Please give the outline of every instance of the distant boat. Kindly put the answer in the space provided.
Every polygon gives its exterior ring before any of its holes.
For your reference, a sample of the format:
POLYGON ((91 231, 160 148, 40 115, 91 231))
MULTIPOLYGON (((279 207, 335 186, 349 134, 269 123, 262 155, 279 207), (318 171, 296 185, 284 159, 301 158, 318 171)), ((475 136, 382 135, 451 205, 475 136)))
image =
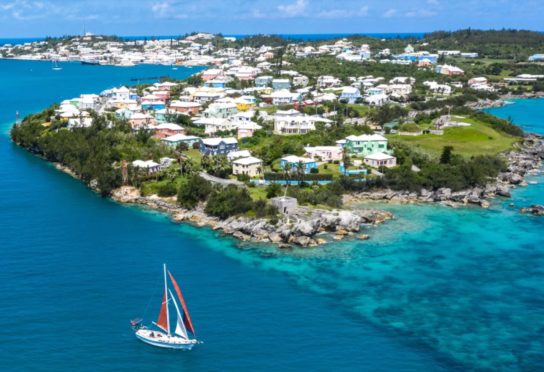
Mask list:
POLYGON ((100 64, 99 60, 95 59, 82 59, 81 62, 82 65, 98 65, 100 64))
POLYGON ((56 60, 55 61, 54 59, 53 64, 52 70, 57 71, 62 70, 62 67, 59 66, 56 60))
POLYGON ((179 286, 170 272, 166 270, 166 265, 163 265, 164 275, 164 291, 160 310, 157 322, 153 322, 154 327, 152 329, 142 325, 142 319, 131 320, 131 325, 135 331, 135 336, 140 340, 155 347, 185 350, 191 350, 199 341, 195 339, 195 331, 184 299, 179 286), (177 317, 173 333, 171 327, 170 314, 169 310, 170 304, 174 304, 175 314, 177 317), (167 272, 177 297, 177 302, 174 295, 168 287, 167 272), (181 313, 178 305, 178 300, 181 306, 181 313))

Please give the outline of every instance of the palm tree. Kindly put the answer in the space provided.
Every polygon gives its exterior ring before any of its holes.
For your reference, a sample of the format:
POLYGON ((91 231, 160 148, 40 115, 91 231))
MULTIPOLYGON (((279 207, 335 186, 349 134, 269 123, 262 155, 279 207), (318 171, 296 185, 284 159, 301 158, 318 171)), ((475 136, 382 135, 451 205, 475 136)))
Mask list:
POLYGON ((305 167, 303 162, 301 161, 299 161, 296 166, 296 171, 297 177, 299 181, 303 181, 303 180, 305 173, 305 167))

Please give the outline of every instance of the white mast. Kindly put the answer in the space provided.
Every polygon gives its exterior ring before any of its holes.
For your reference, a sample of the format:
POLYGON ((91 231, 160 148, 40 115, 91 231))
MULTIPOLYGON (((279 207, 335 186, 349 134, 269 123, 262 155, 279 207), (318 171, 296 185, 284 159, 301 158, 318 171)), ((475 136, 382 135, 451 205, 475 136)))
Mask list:
POLYGON ((163 264, 164 274, 164 285, 166 308, 166 314, 167 332, 170 337, 169 317, 168 302, 167 278, 166 273, 167 272, 166 268, 166 264, 163 264))

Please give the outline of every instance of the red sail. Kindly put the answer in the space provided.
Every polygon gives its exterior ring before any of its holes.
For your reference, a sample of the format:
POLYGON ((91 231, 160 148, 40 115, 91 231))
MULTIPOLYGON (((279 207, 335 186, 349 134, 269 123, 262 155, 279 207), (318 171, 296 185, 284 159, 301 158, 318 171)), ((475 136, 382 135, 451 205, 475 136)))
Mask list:
POLYGON ((168 332, 168 325, 167 306, 167 302, 166 291, 163 296, 163 298, 162 302, 158 319, 156 323, 156 325, 165 331, 168 332))
POLYGON ((185 315, 183 320, 185 326, 192 334, 196 336, 196 334, 189 314, 185 301, 183 297, 179 286, 170 272, 168 272, 170 278, 172 282, 180 302, 185 315))

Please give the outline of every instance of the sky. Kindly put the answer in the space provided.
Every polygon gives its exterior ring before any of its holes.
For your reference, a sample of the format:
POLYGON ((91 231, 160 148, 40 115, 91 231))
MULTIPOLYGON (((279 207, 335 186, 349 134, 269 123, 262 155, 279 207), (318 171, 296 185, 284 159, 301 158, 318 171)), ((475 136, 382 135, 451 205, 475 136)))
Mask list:
POLYGON ((333 33, 373 33, 426 32, 438 30, 454 30, 468 27, 486 29, 519 28, 543 31, 544 0, 317 0, 87 0, 0 0, 0 38, 15 37, 38 37, 82 34, 83 30, 97 34, 124 35, 179 35, 194 31, 219 32, 226 34, 240 34, 273 33, 286 34, 333 33))

